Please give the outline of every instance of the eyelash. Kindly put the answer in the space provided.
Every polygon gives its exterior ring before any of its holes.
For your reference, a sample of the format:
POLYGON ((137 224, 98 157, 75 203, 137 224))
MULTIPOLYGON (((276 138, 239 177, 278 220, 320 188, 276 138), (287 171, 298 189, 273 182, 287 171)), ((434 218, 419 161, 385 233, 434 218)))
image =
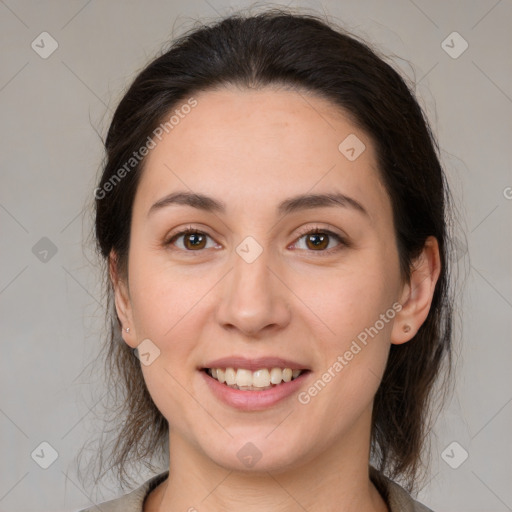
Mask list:
MULTIPOLYGON (((314 250, 306 250, 306 252, 313 253, 319 253, 319 255, 331 254, 340 250, 344 247, 350 247, 349 243, 346 239, 330 230, 318 227, 308 228, 299 232, 299 235, 294 244, 298 242, 302 238, 307 235, 318 234, 324 234, 336 239, 339 243, 336 247, 329 249, 316 251, 314 250)), ((173 242, 179 238, 191 234, 204 235, 211 238, 207 233, 194 228, 189 225, 186 229, 174 234, 168 239, 164 243, 165 246, 173 245, 173 242)), ((193 252, 201 253, 205 249, 194 251, 195 250, 177 249, 189 253, 195 253, 193 252)))
POLYGON ((344 248, 342 247, 349 247, 350 245, 348 241, 344 238, 336 233, 328 229, 322 228, 317 226, 313 228, 306 228, 303 230, 299 231, 299 235, 294 244, 302 238, 307 235, 318 234, 325 234, 332 238, 334 238, 340 243, 336 247, 329 249, 316 251, 312 250, 308 250, 306 251, 313 254, 317 253, 319 255, 328 254, 332 254, 344 248))

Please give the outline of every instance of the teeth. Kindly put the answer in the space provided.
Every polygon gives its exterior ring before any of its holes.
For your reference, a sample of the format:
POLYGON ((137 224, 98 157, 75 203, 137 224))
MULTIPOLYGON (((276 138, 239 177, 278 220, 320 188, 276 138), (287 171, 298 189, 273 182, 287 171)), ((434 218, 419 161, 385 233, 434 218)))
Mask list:
POLYGON ((270 389, 273 385, 277 385, 283 382, 289 382, 299 376, 302 372, 302 370, 286 368, 282 368, 260 369, 254 372, 247 369, 240 368, 236 370, 233 368, 229 367, 225 369, 221 368, 216 368, 208 369, 208 374, 220 382, 237 389, 250 390, 257 390, 270 389))
POLYGON ((252 377, 252 372, 248 370, 242 369, 238 369, 236 373, 236 382, 237 386, 241 387, 242 386, 251 386, 253 378, 252 377))
POLYGON ((232 368, 226 368, 225 375, 225 380, 227 385, 232 385, 236 384, 236 374, 237 372, 232 368))
POLYGON ((279 368, 272 368, 270 374, 270 382, 273 384, 280 384, 280 383, 282 379, 282 370, 279 368))
POLYGON ((270 374, 268 370, 266 369, 262 369, 260 370, 256 370, 258 371, 252 373, 252 382, 250 385, 257 387, 265 387, 270 386, 270 374))

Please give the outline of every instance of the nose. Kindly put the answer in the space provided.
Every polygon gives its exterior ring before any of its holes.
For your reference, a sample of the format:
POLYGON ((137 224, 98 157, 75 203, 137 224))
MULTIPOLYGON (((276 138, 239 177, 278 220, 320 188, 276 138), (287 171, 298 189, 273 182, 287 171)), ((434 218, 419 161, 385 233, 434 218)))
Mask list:
POLYGON ((265 249, 256 260, 250 264, 234 253, 234 268, 229 273, 221 290, 222 296, 217 309, 217 321, 225 329, 237 330, 247 336, 260 337, 271 331, 276 331, 286 327, 290 321, 291 313, 288 301, 290 292, 283 282, 283 278, 279 276, 279 272, 270 268, 265 249))

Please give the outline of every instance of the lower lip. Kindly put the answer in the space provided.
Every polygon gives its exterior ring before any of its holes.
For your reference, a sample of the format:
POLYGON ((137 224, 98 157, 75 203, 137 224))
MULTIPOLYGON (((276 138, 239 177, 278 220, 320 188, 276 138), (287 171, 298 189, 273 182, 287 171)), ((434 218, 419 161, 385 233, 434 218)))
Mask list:
POLYGON ((215 396, 228 405, 237 409, 247 411, 262 410, 270 407, 276 404, 282 400, 297 392, 311 372, 305 372, 295 379, 289 382, 284 382, 267 390, 259 391, 247 391, 234 389, 209 376, 205 371, 200 371, 208 386, 215 396))

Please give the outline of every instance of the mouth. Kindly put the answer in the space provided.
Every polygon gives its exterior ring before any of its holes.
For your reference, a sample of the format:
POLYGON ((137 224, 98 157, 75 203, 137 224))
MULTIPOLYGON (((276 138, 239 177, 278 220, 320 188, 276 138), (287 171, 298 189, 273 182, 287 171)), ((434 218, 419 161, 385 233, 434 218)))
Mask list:
POLYGON ((295 380, 309 372, 309 369, 294 369, 287 367, 280 367, 260 368, 254 371, 246 368, 222 367, 216 367, 214 368, 202 368, 202 371, 206 373, 209 377, 226 386, 235 390, 250 391, 265 391, 295 380))

